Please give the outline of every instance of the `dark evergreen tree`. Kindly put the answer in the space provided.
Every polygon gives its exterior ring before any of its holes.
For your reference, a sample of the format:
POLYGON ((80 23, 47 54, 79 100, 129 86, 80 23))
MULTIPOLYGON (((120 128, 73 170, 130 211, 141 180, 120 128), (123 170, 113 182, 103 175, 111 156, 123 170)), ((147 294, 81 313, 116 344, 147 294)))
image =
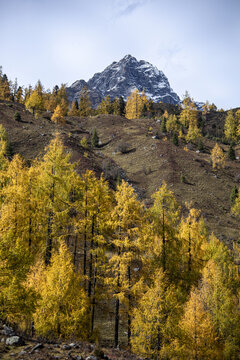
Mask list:
POLYGON ((148 102, 148 111, 150 112, 151 116, 152 117, 153 117, 155 112, 154 111, 154 104, 152 99, 151 98, 148 102))
POLYGON ((14 114, 14 120, 20 122, 21 120, 21 116, 19 112, 17 110, 14 114))
POLYGON ((166 133, 167 132, 166 125, 166 120, 163 116, 161 122, 161 129, 162 133, 166 133))
POLYGON ((204 146, 202 140, 200 140, 198 144, 198 149, 201 153, 202 152, 204 151, 204 146))
POLYGON ((235 201, 238 196, 238 189, 236 185, 234 185, 234 186, 231 193, 230 200, 232 205, 234 205, 235 201))
POLYGON ((77 100, 75 100, 75 105, 77 110, 79 110, 79 105, 77 100))
POLYGON ((57 85, 55 85, 53 89, 53 90, 55 94, 56 95, 57 95, 59 90, 59 86, 57 85))
POLYGON ((146 117, 147 116, 148 108, 147 110, 147 106, 144 102, 142 111, 141 116, 142 117, 146 117))
POLYGON ((119 99, 120 116, 124 116, 125 114, 125 105, 126 105, 124 100, 122 96, 120 96, 119 99))
POLYGON ((178 140, 178 136, 176 132, 173 133, 172 141, 175 146, 178 146, 179 144, 178 140))
POLYGON ((99 137, 96 129, 94 127, 92 134, 91 143, 93 147, 97 147, 99 144, 99 137))
POLYGON ((234 146, 233 148, 233 143, 231 143, 228 151, 228 158, 231 160, 236 160, 234 146))
POLYGON ((2 83, 7 82, 8 82, 8 78, 6 74, 3 74, 2 79, 1 78, 2 83))

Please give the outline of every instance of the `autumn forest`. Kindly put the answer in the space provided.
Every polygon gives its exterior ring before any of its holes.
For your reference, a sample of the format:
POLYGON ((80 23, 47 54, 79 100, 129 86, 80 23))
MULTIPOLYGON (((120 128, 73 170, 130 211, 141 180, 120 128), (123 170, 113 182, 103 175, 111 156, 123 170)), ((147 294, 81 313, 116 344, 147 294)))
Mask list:
MULTIPOLYGON (((199 209, 194 209, 190 203, 186 203, 187 215, 183 212, 168 184, 164 182, 152 195, 152 206, 146 206, 128 182, 118 177, 114 187, 103 177, 89 170, 80 174, 77 169, 81 164, 73 162, 71 152, 67 151, 59 134, 50 142, 42 155, 30 162, 25 161, 18 153, 13 155, 6 130, 0 125, 0 200, 1 204, 0 221, 0 319, 14 325, 19 331, 37 338, 54 340, 77 338, 99 342, 104 341, 101 323, 109 320, 109 330, 112 334, 112 347, 126 346, 139 356, 157 359, 239 359, 240 348, 240 245, 236 242, 230 247, 219 240, 214 234, 209 232, 199 209)), ((51 121, 63 127, 67 116, 89 117, 98 114, 111 114, 133 119, 156 115, 156 108, 153 102, 147 98, 144 92, 133 91, 126 104, 121 97, 112 101, 108 98, 104 99, 96 110, 92 108, 87 89, 83 89, 80 101, 68 104, 66 86, 55 87, 52 92, 45 91, 39 81, 35 88, 23 89, 9 82, 6 75, 0 73, 0 100, 20 103, 37 118, 46 110, 51 114, 51 121)), ((202 135, 196 106, 187 93, 182 106, 178 106, 176 114, 169 114, 165 111, 161 119, 162 131, 170 136, 177 147, 179 141, 194 142, 201 146, 202 135)), ((240 132, 240 112, 228 111, 225 124, 225 136, 232 151, 240 132)), ((227 159, 218 143, 211 151, 212 168, 224 168, 227 159)), ((240 200, 237 189, 232 201, 232 213, 240 215, 240 200)), ((206 103, 202 111, 203 118, 208 111, 215 110, 215 105, 206 103)), ((99 139, 96 131, 92 138, 92 146, 97 148, 99 139)), ((89 146, 86 139, 81 144, 83 148, 89 146)), ((20 121, 18 113, 15 121, 20 121)))

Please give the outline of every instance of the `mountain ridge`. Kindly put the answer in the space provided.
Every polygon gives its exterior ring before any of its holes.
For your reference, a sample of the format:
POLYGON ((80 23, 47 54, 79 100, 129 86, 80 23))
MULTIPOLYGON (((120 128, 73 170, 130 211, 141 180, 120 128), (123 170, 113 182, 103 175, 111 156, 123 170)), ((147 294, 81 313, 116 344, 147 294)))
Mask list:
POLYGON ((81 91, 84 86, 87 86, 89 91, 89 95, 93 105, 95 107, 100 103, 102 99, 109 95, 112 100, 116 97, 122 96, 126 102, 126 100, 133 90, 137 89, 140 91, 145 90, 147 97, 155 102, 161 101, 167 103, 175 105, 180 103, 180 98, 172 89, 167 78, 163 72, 149 62, 142 60, 139 61, 134 57, 128 54, 117 62, 115 61, 104 69, 102 72, 95 73, 87 82, 84 80, 76 80, 71 86, 67 88, 68 96, 71 102, 76 100, 79 101, 81 91))

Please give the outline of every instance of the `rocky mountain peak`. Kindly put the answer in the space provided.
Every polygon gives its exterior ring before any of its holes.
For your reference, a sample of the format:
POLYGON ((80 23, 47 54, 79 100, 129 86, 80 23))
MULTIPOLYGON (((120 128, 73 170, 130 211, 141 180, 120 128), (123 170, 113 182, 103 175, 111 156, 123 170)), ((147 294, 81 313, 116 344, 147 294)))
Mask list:
POLYGON ((128 54, 119 61, 111 64, 101 72, 95 74, 87 83, 83 80, 77 80, 67 89, 68 91, 69 100, 79 100, 82 87, 87 86, 89 90, 90 97, 94 107, 104 98, 109 95, 111 99, 121 96, 126 100, 133 90, 137 89, 141 92, 144 87, 147 97, 152 99, 155 103, 161 101, 166 103, 175 104, 180 103, 180 99, 176 93, 171 88, 167 78, 164 73, 148 62, 141 60, 139 61, 134 57, 128 54))

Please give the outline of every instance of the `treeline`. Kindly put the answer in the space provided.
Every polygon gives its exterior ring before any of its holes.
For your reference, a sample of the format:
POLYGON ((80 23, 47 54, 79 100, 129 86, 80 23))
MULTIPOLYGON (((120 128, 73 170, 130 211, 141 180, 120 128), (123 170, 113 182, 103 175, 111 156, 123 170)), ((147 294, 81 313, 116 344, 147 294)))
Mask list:
POLYGON ((100 114, 105 115, 109 114, 123 116, 129 119, 150 118, 160 118, 161 122, 161 130, 172 137, 174 143, 177 145, 180 140, 187 142, 196 142, 201 144, 202 131, 202 127, 206 119, 206 114, 213 110, 216 110, 216 106, 207 102, 204 106, 200 116, 195 103, 186 91, 182 105, 177 106, 173 112, 169 114, 167 110, 164 111, 160 106, 164 104, 155 104, 152 100, 147 98, 144 89, 141 92, 136 89, 131 93, 126 102, 121 96, 117 97, 113 100, 107 95, 96 108, 93 108, 87 87, 82 88, 79 100, 74 100, 71 105, 68 100, 66 85, 62 84, 59 88, 58 84, 51 90, 45 90, 39 80, 35 87, 29 86, 25 88, 19 87, 16 79, 14 83, 8 80, 7 75, 0 72, 0 100, 8 100, 17 102, 25 105, 26 109, 32 112, 36 117, 40 116, 47 111, 52 121, 58 124, 64 125, 66 121, 66 116, 83 117, 95 116, 100 114))
MULTIPOLYGON (((71 154, 66 152, 59 136, 50 142, 43 157, 34 161, 28 167, 18 154, 10 161, 6 157, 7 136, 2 127, 0 141, 0 199, 1 203, 0 222, 0 318, 13 324, 26 333, 34 332, 38 336, 50 339, 64 338, 94 339, 95 335, 101 337, 101 328, 96 325, 97 315, 105 309, 104 318, 107 318, 109 309, 114 309, 114 316, 111 325, 114 330, 113 345, 119 345, 119 330, 127 331, 128 344, 134 352, 143 356, 164 359, 238 359, 240 351, 240 268, 240 247, 235 243, 230 250, 213 235, 209 236, 199 211, 189 207, 187 217, 182 216, 174 195, 164 182, 152 197, 153 205, 147 209, 137 197, 132 187, 123 180, 114 193, 103 178, 98 178, 89 170, 83 176, 77 173, 75 164, 71 163, 71 154)), ((237 196, 233 210, 239 215, 240 209, 240 200, 237 196)))
POLYGON ((125 103, 122 97, 118 97, 113 100, 112 101, 108 95, 98 106, 95 110, 92 105, 87 87, 83 87, 79 100, 74 101, 70 105, 68 98, 65 83, 60 86, 56 85, 51 92, 49 89, 45 90, 40 80, 37 83, 34 88, 30 85, 27 87, 22 87, 18 85, 17 79, 13 82, 9 81, 7 75, 2 73, 2 69, 0 66, 0 100, 6 100, 24 104, 27 110, 31 111, 36 117, 40 116, 43 112, 47 111, 53 114, 51 118, 56 123, 65 124, 65 116, 76 116, 85 117, 100 114, 111 114, 124 116, 125 112, 125 103))
MULTIPOLYGON (((87 87, 84 87, 81 92, 79 101, 73 101, 71 105, 69 104, 66 87, 63 83, 60 88, 56 85, 52 91, 48 90, 45 91, 43 86, 39 80, 34 88, 31 86, 24 88, 18 86, 16 79, 14 83, 9 81, 6 74, 3 74, 0 67, 0 100, 7 100, 17 102, 25 105, 26 109, 30 111, 37 117, 47 111, 52 121, 58 124, 64 125, 66 121, 66 116, 85 117, 93 116, 99 114, 109 114, 123 116, 129 119, 135 119, 147 117, 152 118, 158 116, 160 123, 161 132, 166 134, 177 147, 181 141, 182 144, 191 143, 195 143, 198 147, 198 151, 204 151, 204 146, 202 141, 203 135, 203 128, 207 118, 207 114, 217 109, 214 104, 209 104, 208 101, 204 104, 201 112, 197 110, 196 104, 187 92, 184 96, 181 106, 177 106, 174 113, 170 113, 161 109, 160 114, 158 104, 154 104, 152 100, 147 98, 144 90, 140 93, 136 88, 128 98, 126 104, 122 97, 111 100, 109 96, 102 100, 96 109, 93 109, 87 87)), ((226 116, 224 128, 224 136, 218 140, 230 144, 228 156, 229 160, 235 160, 235 154, 234 147, 239 139, 240 131, 240 110, 233 112, 231 109, 226 116)), ((212 151, 213 167, 224 167, 226 158, 221 148, 217 145, 212 151)), ((21 117, 17 111, 15 114, 15 120, 19 121, 21 117)), ((152 135, 152 128, 147 132, 152 135)), ((156 132, 155 136, 159 136, 156 132)))
MULTIPOLYGON (((129 119, 135 119, 145 117, 155 117, 163 114, 152 100, 147 98, 144 89, 140 92, 139 90, 135 89, 128 98, 126 102, 121 96, 117 97, 113 100, 107 95, 94 110, 92 105, 87 87, 82 88, 79 100, 69 103, 65 83, 60 86, 56 85, 52 90, 45 90, 39 79, 35 86, 22 87, 18 85, 16 78, 14 83, 9 81, 7 75, 3 73, 0 66, 0 100, 7 100, 17 102, 25 105, 26 109, 32 112, 36 116, 40 116, 45 110, 53 114, 51 118, 55 123, 65 124, 65 116, 75 116, 86 117, 101 114, 110 114, 124 116, 129 119)), ((177 109, 177 113, 182 115, 174 118, 172 113, 166 130, 172 132, 179 133, 179 137, 184 132, 184 128, 190 127, 188 134, 187 141, 198 138, 199 134, 196 131, 196 120, 198 112, 195 104, 187 92, 186 93, 182 105, 177 109), (191 116, 191 120, 188 120, 189 113, 191 116)), ((210 110, 216 110, 216 106, 207 102, 203 107, 203 118, 210 110)), ((166 122, 167 117, 163 115, 162 120, 166 122)), ((164 115, 169 115, 166 111, 164 115)))

